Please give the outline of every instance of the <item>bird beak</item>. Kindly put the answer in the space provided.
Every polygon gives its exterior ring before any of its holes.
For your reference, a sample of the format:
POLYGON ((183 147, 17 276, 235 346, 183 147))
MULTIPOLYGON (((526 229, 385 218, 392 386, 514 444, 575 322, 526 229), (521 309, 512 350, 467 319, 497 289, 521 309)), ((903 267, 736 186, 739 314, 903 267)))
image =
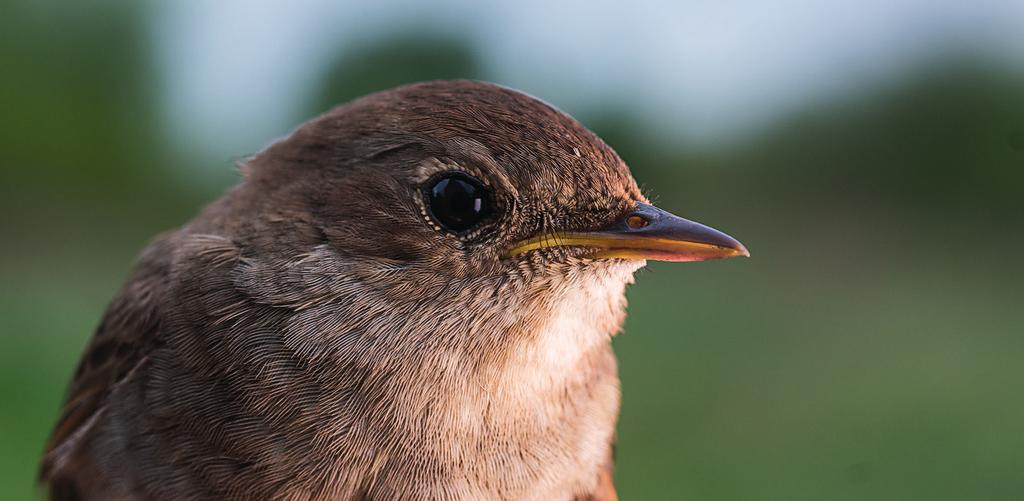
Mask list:
POLYGON ((519 242, 509 250, 508 256, 517 256, 532 250, 554 247, 567 246, 589 247, 595 249, 586 257, 670 261, 700 261, 740 256, 749 257, 749 252, 739 241, 717 230, 677 216, 648 204, 638 202, 634 209, 608 227, 590 232, 544 233, 519 242))

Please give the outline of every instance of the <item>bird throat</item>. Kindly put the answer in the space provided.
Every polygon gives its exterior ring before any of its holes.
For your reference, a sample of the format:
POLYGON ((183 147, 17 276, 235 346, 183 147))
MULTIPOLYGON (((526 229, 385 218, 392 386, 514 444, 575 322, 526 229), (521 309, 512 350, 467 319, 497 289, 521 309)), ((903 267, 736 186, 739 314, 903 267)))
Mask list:
POLYGON ((532 332, 527 332, 524 340, 512 361, 511 370, 521 370, 526 374, 519 383, 523 385, 523 390, 543 392, 554 385, 586 377, 586 357, 597 350, 607 349, 610 339, 618 332, 624 319, 626 306, 625 287, 633 281, 633 271, 643 264, 634 262, 596 268, 573 270, 551 287, 546 294, 538 294, 538 298, 527 310, 533 312, 532 332))

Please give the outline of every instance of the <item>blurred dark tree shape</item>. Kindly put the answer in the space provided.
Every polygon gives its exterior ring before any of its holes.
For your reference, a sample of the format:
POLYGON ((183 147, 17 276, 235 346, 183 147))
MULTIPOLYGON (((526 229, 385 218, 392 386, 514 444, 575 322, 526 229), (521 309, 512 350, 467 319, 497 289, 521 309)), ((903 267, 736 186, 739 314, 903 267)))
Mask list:
MULTIPOLYGON (((359 46, 344 48, 333 61, 325 61, 321 81, 303 116, 312 116, 363 95, 387 89, 398 85, 433 79, 481 79, 485 77, 480 59, 469 42, 451 35, 431 34, 412 35, 397 32, 359 46)), ((417 33, 415 29, 406 33, 417 33)))
POLYGON ((98 190, 106 194, 128 178, 135 182, 155 182, 154 160, 164 157, 157 118, 158 90, 141 4, 13 1, 4 3, 0 10, 0 61, 5 76, 0 81, 0 109, 4 111, 5 133, 0 136, 0 166, 8 189, 17 182, 24 191, 28 183, 63 194, 98 190))
POLYGON ((723 201, 707 199, 730 194, 728 203, 763 210, 776 207, 825 209, 841 207, 864 214, 885 214, 894 211, 926 212, 941 209, 947 217, 990 218, 1003 221, 1024 219, 1024 79, 1024 75, 971 60, 941 60, 890 87, 818 104, 785 118, 756 136, 727 143, 724 147, 701 148, 679 142, 665 142, 652 132, 652 126, 620 105, 591 111, 580 118, 606 141, 629 163, 639 181, 656 188, 649 196, 663 193, 673 199, 712 205, 723 201))
POLYGON ((973 61, 943 61, 920 72, 896 86, 813 109, 781 123, 753 142, 735 147, 720 160, 726 170, 749 170, 748 182, 752 188, 776 190, 780 196, 809 206, 842 204, 868 211, 885 211, 902 208, 914 210, 941 209, 949 214, 1006 219, 1024 217, 1024 149, 1013 147, 1024 126, 1024 76, 973 61))

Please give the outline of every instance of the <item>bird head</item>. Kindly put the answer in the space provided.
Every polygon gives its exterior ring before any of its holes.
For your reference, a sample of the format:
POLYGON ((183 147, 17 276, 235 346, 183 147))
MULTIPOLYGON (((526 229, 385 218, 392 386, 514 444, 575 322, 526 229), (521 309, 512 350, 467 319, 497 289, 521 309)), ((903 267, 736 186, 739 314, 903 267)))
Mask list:
POLYGON ((527 266, 538 272, 566 271, 567 267, 602 266, 601 261, 695 261, 749 255, 743 245, 723 233, 656 208, 643 196, 624 161, 603 141, 572 118, 541 101, 511 89, 474 81, 441 81, 411 85, 365 97, 320 116, 257 156, 250 181, 278 192, 302 191, 287 200, 306 200, 305 211, 339 254, 351 259, 433 271, 458 280, 499 275, 527 266))
MULTIPOLYGON (((575 120, 544 102, 507 88, 471 81, 441 81, 416 84, 366 96, 321 115, 261 152, 245 166, 246 180, 236 197, 245 214, 236 218, 261 229, 241 232, 253 254, 267 248, 266 258, 253 257, 265 270, 249 270, 252 293, 264 302, 302 308, 342 302, 346 311, 370 311, 356 329, 446 332, 539 330, 544 320, 567 308, 598 323, 594 329, 614 333, 623 318, 623 289, 646 260, 692 261, 748 255, 742 244, 725 234, 653 207, 640 191, 626 164, 609 146, 575 120), (252 223, 253 206, 261 215, 252 223)), ((333 323, 329 329, 353 328, 333 323)))

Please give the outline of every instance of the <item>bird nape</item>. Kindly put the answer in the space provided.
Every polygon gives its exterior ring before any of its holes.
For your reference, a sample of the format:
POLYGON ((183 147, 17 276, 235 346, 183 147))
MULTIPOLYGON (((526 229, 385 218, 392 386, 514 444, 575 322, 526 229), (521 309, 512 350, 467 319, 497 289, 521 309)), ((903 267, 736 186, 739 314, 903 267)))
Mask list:
POLYGON ((657 209, 643 196, 625 163, 604 142, 566 114, 522 93, 490 84, 466 81, 440 81, 410 85, 363 97, 317 117, 245 162, 242 182, 179 229, 159 236, 142 254, 130 278, 108 308, 81 361, 43 460, 41 479, 54 499, 614 499, 611 449, 620 400, 616 361, 609 342, 624 320, 624 289, 645 260, 693 261, 749 255, 739 242, 720 232, 657 209))

